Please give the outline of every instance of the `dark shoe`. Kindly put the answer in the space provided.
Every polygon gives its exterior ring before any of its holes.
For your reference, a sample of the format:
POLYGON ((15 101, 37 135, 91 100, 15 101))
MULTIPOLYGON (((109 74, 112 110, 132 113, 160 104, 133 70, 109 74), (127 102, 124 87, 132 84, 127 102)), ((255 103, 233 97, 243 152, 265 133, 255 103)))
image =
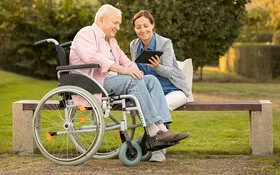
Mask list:
POLYGON ((189 137, 190 135, 191 134, 187 132, 183 133, 179 133, 171 131, 170 132, 178 135, 175 136, 177 137, 175 137, 170 141, 179 141, 189 137))
POLYGON ((178 134, 179 133, 171 132, 168 130, 167 132, 161 131, 163 130, 159 130, 155 136, 150 138, 154 139, 153 140, 165 142, 169 142, 176 138, 178 134))

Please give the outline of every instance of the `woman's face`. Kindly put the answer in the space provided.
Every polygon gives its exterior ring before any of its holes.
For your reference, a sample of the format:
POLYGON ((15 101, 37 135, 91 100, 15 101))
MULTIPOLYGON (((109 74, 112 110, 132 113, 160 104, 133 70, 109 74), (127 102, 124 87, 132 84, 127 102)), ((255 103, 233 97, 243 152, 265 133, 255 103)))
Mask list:
POLYGON ((134 25, 134 29, 138 37, 143 41, 150 41, 152 38, 153 34, 154 24, 151 24, 149 20, 149 19, 144 16, 141 17, 135 20, 134 25))

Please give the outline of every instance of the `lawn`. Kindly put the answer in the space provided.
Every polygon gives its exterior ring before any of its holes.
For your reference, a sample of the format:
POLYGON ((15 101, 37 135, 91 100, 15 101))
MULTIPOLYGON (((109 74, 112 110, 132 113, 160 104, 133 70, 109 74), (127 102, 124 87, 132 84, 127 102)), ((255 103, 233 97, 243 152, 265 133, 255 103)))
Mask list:
POLYGON ((1 78, 0 87, 0 92, 1 96, 0 97, 0 133, 1 131, 0 138, 1 142, 0 143, 0 154, 5 153, 12 153, 12 103, 19 100, 26 99, 39 99, 46 93, 53 88, 57 86, 56 81, 44 81, 11 73, 6 72, 4 71, 0 71, 0 80, 1 78))
MULTIPOLYGON (((249 121, 248 112, 223 112, 219 111, 215 112, 186 111, 182 112, 172 112, 173 122, 171 129, 177 131, 187 131, 191 133, 191 137, 187 140, 176 146, 168 148, 168 152, 176 154, 183 153, 191 155, 226 154, 250 154, 251 152, 249 145, 249 121)), ((193 87, 193 92, 195 100, 270 100, 273 104, 274 152, 276 155, 280 154, 280 89, 279 82, 272 82, 260 83, 232 74, 222 73, 215 69, 206 69, 204 72, 204 81, 200 82, 194 80, 193 87)), ((49 81, 36 79, 11 73, 0 71, 0 76, 1 80, 0 85, 0 107, 1 111, 0 116, 0 140, 0 154, 7 153, 12 153, 12 103, 19 100, 28 99, 39 99, 47 92, 57 86, 56 80, 49 81)))

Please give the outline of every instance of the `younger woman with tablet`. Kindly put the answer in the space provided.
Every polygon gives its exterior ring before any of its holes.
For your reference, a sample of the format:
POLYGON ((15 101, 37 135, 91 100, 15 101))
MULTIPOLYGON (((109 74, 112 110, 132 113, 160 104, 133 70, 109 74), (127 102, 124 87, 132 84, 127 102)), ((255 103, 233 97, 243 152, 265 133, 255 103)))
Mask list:
MULTIPOLYGON (((140 70, 144 72, 144 75, 151 74, 158 78, 164 91, 168 106, 171 111, 186 103, 187 101, 187 97, 190 95, 191 91, 190 87, 186 83, 185 78, 182 72, 178 66, 173 48, 173 45, 171 40, 160 35, 154 32, 154 19, 151 13, 147 10, 143 10, 134 15, 132 22, 136 35, 139 37, 133 40, 130 44, 130 48, 132 60, 136 62, 140 70), (160 51, 164 53, 160 57, 156 55, 151 57, 149 60, 149 63, 137 63, 137 57, 145 50, 149 50, 160 51)), ((165 148, 164 150, 154 151, 150 160, 160 162, 165 161, 165 148)))

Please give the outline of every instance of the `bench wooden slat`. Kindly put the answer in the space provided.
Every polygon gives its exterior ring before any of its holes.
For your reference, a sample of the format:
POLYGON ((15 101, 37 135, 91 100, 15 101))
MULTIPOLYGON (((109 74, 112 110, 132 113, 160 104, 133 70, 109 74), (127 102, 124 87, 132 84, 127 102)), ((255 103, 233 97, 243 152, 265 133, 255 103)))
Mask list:
MULTIPOLYGON (((33 101, 23 103, 23 110, 35 110, 37 106, 40 101, 38 100, 31 100, 33 101)), ((46 104, 49 104, 44 107, 46 109, 53 109, 57 108, 57 107, 59 103, 58 101, 53 101, 46 104)))
MULTIPOLYGON (((261 103, 258 101, 193 101, 195 102, 190 102, 176 109, 176 110, 183 111, 181 110, 198 111, 245 111, 261 111, 261 103)), ((32 101, 27 103, 27 102, 23 104, 23 110, 35 110, 36 107, 39 102, 40 101, 32 101)), ((54 106, 58 105, 56 104, 58 103, 53 103, 54 106)))
POLYGON ((176 110, 180 110, 199 111, 238 111, 242 110, 253 111, 261 111, 261 105, 259 101, 193 101, 195 102, 190 102, 176 109, 176 110))

